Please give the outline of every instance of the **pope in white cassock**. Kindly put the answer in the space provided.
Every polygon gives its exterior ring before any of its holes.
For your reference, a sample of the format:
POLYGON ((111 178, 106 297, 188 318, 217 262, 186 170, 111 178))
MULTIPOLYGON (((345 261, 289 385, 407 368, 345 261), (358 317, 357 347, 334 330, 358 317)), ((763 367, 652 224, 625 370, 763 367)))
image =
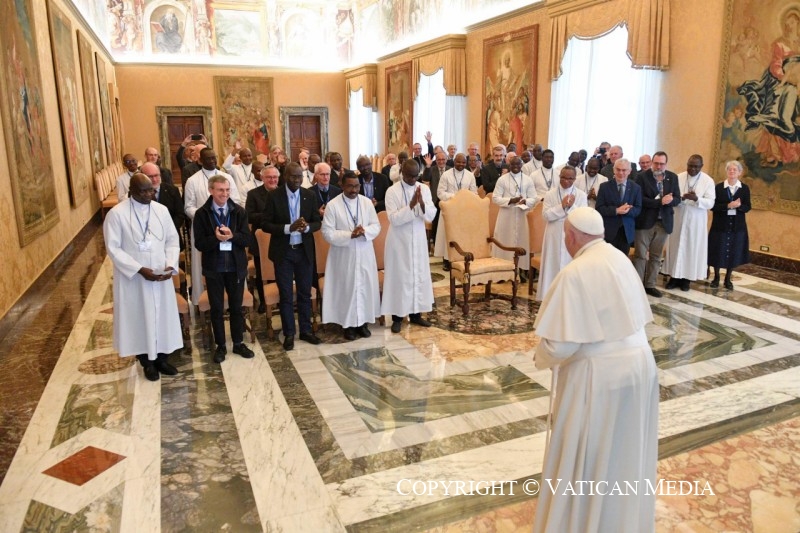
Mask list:
MULTIPOLYGON (((527 212, 535 205, 537 196, 532 179, 522 172, 522 160, 517 157, 511 159, 509 166, 510 171, 499 178, 495 186, 491 200, 500 207, 495 228, 494 237, 500 242, 507 246, 525 248, 526 254, 519 258, 519 269, 528 270, 530 266, 529 245, 529 231, 527 219, 527 212)), ((499 258, 513 261, 514 253, 503 250, 493 244, 493 256, 499 258)))
POLYGON ((674 209, 674 224, 672 233, 668 237, 663 272, 671 277, 666 289, 680 288, 685 291, 689 290, 691 281, 707 278, 708 228, 708 212, 714 206, 716 194, 714 179, 702 171, 703 161, 701 155, 691 155, 687 163, 687 171, 679 174, 678 179, 682 200, 674 209))
MULTIPOLYGON (((454 161, 454 167, 444 172, 440 178, 437 190, 437 196, 440 203, 449 200, 458 192, 462 189, 467 189, 477 195, 477 187, 475 177, 473 173, 466 169, 466 156, 463 154, 456 154, 454 161)), ((434 248, 434 257, 443 257, 447 263, 449 260, 449 248, 446 235, 443 212, 439 217, 434 248)))
POLYGON ((541 339, 534 356, 537 369, 553 368, 550 432, 543 463, 541 487, 533 532, 574 533, 592 532, 645 533, 655 531, 655 491, 648 491, 647 481, 657 488, 658 416, 659 388, 655 361, 645 333, 645 325, 653 319, 644 288, 629 258, 603 239, 604 227, 601 215, 592 208, 582 207, 570 211, 565 226, 565 244, 575 259, 557 275, 545 297, 535 322, 536 333, 541 339), (588 484, 589 480, 594 482, 594 495, 589 495, 588 484))
POLYGON ((402 171, 403 179, 391 186, 387 191, 385 199, 386 210, 390 224, 386 239, 384 265, 385 263, 384 287, 381 309, 381 315, 392 314, 392 333, 400 333, 403 316, 409 315, 410 322, 427 328, 432 324, 421 317, 420 313, 431 311, 433 302, 433 292, 428 253, 428 243, 424 222, 432 222, 437 210, 433 204, 430 189, 426 186, 417 184, 419 165, 412 158, 403 163, 402 171))
POLYGON ((536 301, 542 301, 551 283, 557 275, 572 259, 566 248, 564 241, 564 223, 570 211, 575 208, 587 206, 587 194, 575 186, 575 171, 570 167, 564 167, 559 178, 559 186, 551 190, 545 195, 542 214, 546 224, 542 248, 541 265, 536 293, 536 301))
POLYGON ((322 308, 323 323, 335 323, 343 326, 346 340, 354 340, 358 336, 367 337, 371 335, 367 325, 381 315, 377 264, 372 241, 380 234, 381 227, 372 201, 359 193, 360 183, 357 175, 349 174, 343 178, 342 184, 343 193, 332 200, 326 206, 321 229, 323 237, 331 246, 327 257, 322 308))
MULTIPOLYGON (((184 210, 190 221, 188 225, 192 227, 195 212, 205 204, 210 195, 208 185, 209 179, 215 175, 225 176, 230 184, 230 199, 241 206, 240 198, 236 184, 231 176, 216 169, 217 159, 214 149, 206 148, 201 151, 200 160, 202 168, 187 180, 184 190, 184 210)), ((193 305, 198 305, 200 296, 204 289, 202 274, 202 253, 192 244, 191 255, 191 297, 193 305)), ((192 235, 192 243, 194 242, 194 235, 192 235)))
POLYGON ((154 200, 154 188, 148 177, 136 172, 130 182, 130 197, 117 204, 106 216, 103 227, 106 248, 114 267, 113 288, 113 346, 123 357, 136 355, 144 369, 147 379, 154 381, 159 379, 159 374, 175 375, 178 371, 167 362, 168 355, 183 346, 182 333, 171 274, 177 273, 180 248, 178 235, 167 208, 154 200))

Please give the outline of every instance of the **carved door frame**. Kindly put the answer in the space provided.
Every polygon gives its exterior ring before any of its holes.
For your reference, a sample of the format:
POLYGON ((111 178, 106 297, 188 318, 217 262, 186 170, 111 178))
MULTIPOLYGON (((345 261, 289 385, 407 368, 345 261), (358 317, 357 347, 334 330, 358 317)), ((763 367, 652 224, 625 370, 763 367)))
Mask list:
POLYGON ((212 147, 214 147, 212 121, 212 106, 156 106, 156 115, 159 131, 160 145, 160 149, 163 161, 164 154, 170 154, 169 135, 167 120, 172 116, 202 116, 203 122, 204 134, 212 147))
POLYGON ((328 151, 328 107, 293 107, 281 106, 279 109, 279 118, 282 124, 283 138, 283 146, 284 152, 288 154, 290 149, 290 123, 289 118, 293 116, 317 116, 320 120, 320 141, 321 151, 320 155, 324 158, 324 156, 328 151))

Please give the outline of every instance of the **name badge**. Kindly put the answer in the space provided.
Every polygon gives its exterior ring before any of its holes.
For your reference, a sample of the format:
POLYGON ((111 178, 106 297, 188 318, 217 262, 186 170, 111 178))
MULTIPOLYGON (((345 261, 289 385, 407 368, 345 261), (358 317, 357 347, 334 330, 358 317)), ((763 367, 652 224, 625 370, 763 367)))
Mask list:
POLYGON ((149 240, 145 240, 138 243, 139 251, 145 252, 147 251, 151 251, 152 246, 152 242, 149 240))
POLYGON ((228 241, 224 241, 226 242, 220 242, 220 243, 219 247, 220 251, 232 251, 232 242, 228 241))

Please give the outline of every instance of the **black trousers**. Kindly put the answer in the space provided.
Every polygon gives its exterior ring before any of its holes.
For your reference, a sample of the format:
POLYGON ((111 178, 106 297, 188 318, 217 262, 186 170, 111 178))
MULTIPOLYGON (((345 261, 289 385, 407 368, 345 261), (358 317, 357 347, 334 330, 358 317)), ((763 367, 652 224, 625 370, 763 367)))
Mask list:
POLYGON ((617 233, 614 238, 608 241, 613 246, 621 251, 627 256, 629 253, 631 245, 626 235, 624 226, 620 226, 617 233))
POLYGON ((313 265, 309 260, 302 245, 296 248, 290 248, 284 258, 275 267, 276 282, 279 292, 279 305, 282 327, 284 336, 294 336, 296 332, 294 314, 293 289, 296 289, 299 329, 301 333, 312 333, 311 318, 311 294, 313 265))
MULTIPOLYGON (((411 319, 417 320, 421 318, 421 313, 411 313, 407 316, 411 319)), ((393 322, 402 322, 402 321, 404 317, 395 315, 392 315, 392 318, 393 322)))
POLYGON ((244 279, 239 280, 236 272, 226 272, 220 273, 206 274, 206 284, 209 297, 211 322, 215 342, 218 346, 225 345, 226 341, 224 322, 224 296, 227 292, 231 332, 233 344, 239 344, 243 342, 244 326, 244 319, 242 311, 242 305, 244 286, 244 279))

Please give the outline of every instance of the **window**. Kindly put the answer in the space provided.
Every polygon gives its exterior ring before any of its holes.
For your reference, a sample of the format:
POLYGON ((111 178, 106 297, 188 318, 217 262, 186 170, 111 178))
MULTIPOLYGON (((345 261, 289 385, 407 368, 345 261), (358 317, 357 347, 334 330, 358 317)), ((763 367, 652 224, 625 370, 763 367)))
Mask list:
POLYGON ((349 168, 355 168, 355 164, 359 155, 364 155, 371 157, 378 153, 377 142, 377 113, 372 107, 363 107, 363 94, 364 88, 350 92, 349 119, 349 150, 350 164, 349 168))
POLYGON ((423 143, 423 156, 427 151, 424 140, 426 131, 431 131, 433 146, 440 145, 445 148, 450 144, 455 144, 459 151, 465 152, 465 132, 466 98, 462 96, 447 96, 444 87, 444 79, 443 70, 439 69, 435 74, 429 76, 421 74, 416 99, 414 103, 414 133, 413 142, 423 143))
POLYGON ((549 132, 549 147, 555 152, 556 165, 566 162, 570 152, 585 148, 590 154, 603 140, 622 147, 626 158, 635 162, 642 153, 651 153, 661 148, 656 145, 662 75, 660 71, 631 68, 631 61, 627 54, 628 30, 622 26, 601 37, 589 40, 573 38, 569 41, 562 64, 562 76, 552 84, 552 99, 549 132))

